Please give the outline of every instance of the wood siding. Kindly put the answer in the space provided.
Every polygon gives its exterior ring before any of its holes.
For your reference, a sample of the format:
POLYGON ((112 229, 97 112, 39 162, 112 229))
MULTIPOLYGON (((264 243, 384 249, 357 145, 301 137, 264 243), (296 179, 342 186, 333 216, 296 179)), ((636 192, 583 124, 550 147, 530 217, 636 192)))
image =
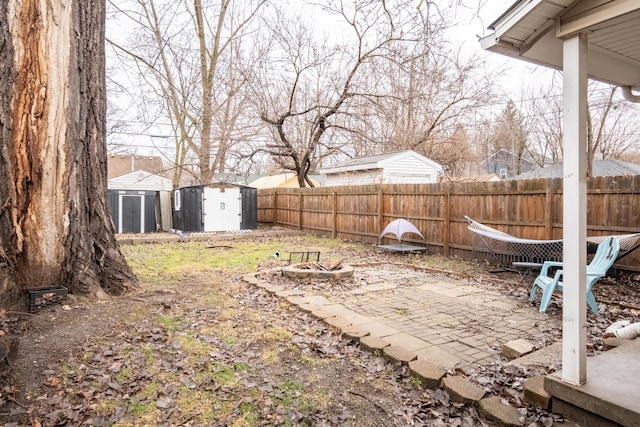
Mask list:
MULTIPOLYGON (((377 243, 379 234, 390 221, 399 218, 408 219, 421 231, 432 251, 450 255, 473 257, 471 235, 464 217, 466 215, 485 224, 519 237, 533 239, 562 239, 562 180, 539 180, 520 181, 448 183, 430 184, 389 184, 326 188, 280 189, 258 190, 258 221, 302 230, 310 233, 372 244, 377 243)), ((591 236, 640 232, 640 176, 593 178, 588 180, 587 234, 591 236)), ((617 266, 640 271, 640 249, 618 262, 617 266)), ((410 236, 407 241, 417 243, 421 241, 410 236)))

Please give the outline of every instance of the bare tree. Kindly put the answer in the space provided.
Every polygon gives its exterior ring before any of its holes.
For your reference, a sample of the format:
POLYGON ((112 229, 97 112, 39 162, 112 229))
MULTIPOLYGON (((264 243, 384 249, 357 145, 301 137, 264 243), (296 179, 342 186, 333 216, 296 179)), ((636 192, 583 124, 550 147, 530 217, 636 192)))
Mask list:
POLYGON ((103 2, 42 3, 8 0, 0 3, 0 21, 10 25, 0 25, 0 134, 0 177, 0 195, 3 201, 0 218, 0 304, 11 304, 20 301, 25 287, 65 285, 73 293, 94 293, 105 291, 118 295, 136 284, 136 279, 123 257, 116 242, 107 204, 106 189, 104 33, 105 8, 103 2))
POLYGON ((522 161, 527 150, 528 144, 528 131, 525 125, 524 117, 516 105, 514 101, 510 99, 497 117, 493 127, 492 151, 495 153, 501 150, 510 154, 504 158, 508 176, 514 176, 522 173, 522 161))
MULTIPOLYGON (((627 151, 631 150, 635 141, 635 109, 619 95, 616 87, 592 81, 589 85, 587 117, 587 176, 593 176, 593 162, 597 159, 621 159, 627 151)), ((562 162, 562 94, 559 82, 559 75, 557 72, 548 88, 535 91, 531 96, 527 116, 531 125, 532 145, 529 150, 538 160, 538 165, 543 166, 546 162, 557 163, 562 162)))
POLYGON ((563 157, 562 110, 562 92, 554 80, 549 87, 538 86, 532 89, 526 97, 526 109, 525 118, 530 129, 529 150, 538 167, 544 167, 548 162, 553 164, 561 162, 563 157))
POLYGON ((192 172, 197 183, 210 183, 216 171, 225 172, 230 151, 237 142, 247 139, 250 133, 242 116, 246 109, 242 87, 247 83, 243 69, 250 66, 249 49, 243 48, 250 32, 252 23, 266 0, 223 0, 215 5, 199 0, 166 1, 162 0, 113 0, 109 3, 117 10, 119 18, 128 17, 135 27, 132 37, 126 40, 109 39, 112 46, 124 55, 123 64, 131 64, 131 60, 135 61, 135 73, 145 84, 144 98, 153 100, 162 110, 175 140, 175 150, 172 156, 176 169, 173 183, 178 184, 184 171, 192 172), (194 162, 193 167, 187 167, 190 159, 194 162))
POLYGON ((469 164, 479 162, 475 161, 477 158, 471 146, 471 139, 465 127, 459 126, 450 137, 440 143, 437 157, 438 161, 443 167, 445 177, 452 179, 471 174, 477 174, 479 170, 470 171, 469 164))
POLYGON ((635 143, 636 139, 634 133, 636 128, 635 111, 629 103, 623 100, 616 86, 593 83, 590 94, 587 118, 587 143, 589 160, 587 170, 587 176, 593 176, 593 160, 597 158, 606 159, 620 159, 635 143))
POLYGON ((451 144, 460 138, 454 138, 455 131, 470 119, 464 115, 488 100, 492 85, 480 73, 483 63, 477 58, 464 58, 458 50, 450 48, 446 41, 447 17, 431 2, 426 2, 418 9, 412 1, 402 1, 390 8, 383 1, 359 0, 346 5, 342 2, 329 2, 322 11, 334 17, 334 28, 341 38, 319 39, 315 30, 297 20, 299 27, 288 25, 281 19, 271 27, 279 44, 271 53, 281 60, 277 63, 285 69, 267 94, 261 93, 261 118, 271 127, 273 142, 265 149, 282 168, 297 173, 300 186, 308 184, 307 175, 328 159, 338 155, 357 156, 404 149, 413 149, 437 160, 451 162, 451 144))
POLYGON ((274 33, 278 49, 274 49, 273 54, 283 57, 282 61, 273 60, 285 69, 281 74, 275 74, 271 66, 262 70, 261 79, 255 82, 254 91, 261 112, 260 117, 272 130, 273 141, 258 149, 269 154, 277 165, 283 169, 294 171, 297 175, 300 187, 314 186, 308 175, 317 165, 321 158, 329 155, 338 148, 327 141, 327 135, 334 126, 331 120, 341 109, 346 100, 352 96, 349 92, 355 71, 351 71, 344 80, 330 68, 338 54, 325 43, 319 45, 314 38, 314 31, 312 26, 301 21, 288 21, 281 20, 274 23, 271 28, 274 33))
POLYGON ((444 38, 446 25, 441 28, 433 28, 429 33, 429 38, 419 43, 413 55, 403 55, 407 59, 402 66, 384 71, 389 75, 390 92, 395 96, 385 98, 380 104, 385 104, 380 112, 386 119, 387 132, 383 132, 384 146, 405 149, 412 149, 442 163, 448 158, 453 141, 461 141, 459 137, 454 138, 454 133, 474 120, 474 112, 500 97, 493 80, 498 74, 491 75, 484 72, 483 62, 477 56, 465 57, 458 48, 451 48, 446 41, 438 38, 444 38))

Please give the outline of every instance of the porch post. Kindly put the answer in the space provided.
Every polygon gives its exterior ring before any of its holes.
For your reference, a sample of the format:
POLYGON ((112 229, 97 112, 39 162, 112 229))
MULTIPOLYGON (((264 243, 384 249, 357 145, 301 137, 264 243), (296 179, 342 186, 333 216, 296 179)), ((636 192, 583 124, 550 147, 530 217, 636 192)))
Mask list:
POLYGON ((563 172, 563 266, 564 272, 563 315, 562 380, 579 386, 586 382, 586 206, 586 122, 587 91, 586 34, 579 34, 564 40, 563 45, 563 143, 564 147, 563 172))

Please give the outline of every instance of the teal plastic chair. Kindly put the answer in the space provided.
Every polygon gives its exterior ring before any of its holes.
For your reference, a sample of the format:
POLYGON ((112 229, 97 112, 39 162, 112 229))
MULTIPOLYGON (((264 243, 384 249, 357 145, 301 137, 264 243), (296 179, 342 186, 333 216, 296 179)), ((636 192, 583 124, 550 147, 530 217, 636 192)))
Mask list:
MULTIPOLYGON (((597 303, 591 289, 600 278, 605 276, 608 270, 616 260, 620 247, 619 240, 612 235, 600 243, 592 260, 587 267, 586 276, 586 296, 588 304, 594 314, 598 314, 598 310, 597 303)), ((537 289, 542 289, 542 297, 539 310, 541 312, 545 312, 550 302, 552 296, 555 290, 563 291, 563 285, 560 280, 563 274, 562 266, 563 262, 545 261, 542 267, 540 275, 534 281, 529 297, 529 301, 534 301, 537 289), (553 277, 549 277, 548 270, 552 267, 560 268, 555 273, 553 277)))

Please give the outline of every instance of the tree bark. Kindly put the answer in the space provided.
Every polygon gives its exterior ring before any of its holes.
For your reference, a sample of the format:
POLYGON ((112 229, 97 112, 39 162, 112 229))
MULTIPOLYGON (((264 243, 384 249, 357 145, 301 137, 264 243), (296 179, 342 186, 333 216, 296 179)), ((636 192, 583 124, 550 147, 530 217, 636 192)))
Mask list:
POLYGON ((96 293, 102 290, 119 295, 137 282, 117 245, 106 197, 106 157, 104 33, 105 0, 69 0, 54 2, 42 0, 8 0, 0 4, 0 223, 0 305, 14 304, 25 288, 64 285, 73 293, 96 293))

